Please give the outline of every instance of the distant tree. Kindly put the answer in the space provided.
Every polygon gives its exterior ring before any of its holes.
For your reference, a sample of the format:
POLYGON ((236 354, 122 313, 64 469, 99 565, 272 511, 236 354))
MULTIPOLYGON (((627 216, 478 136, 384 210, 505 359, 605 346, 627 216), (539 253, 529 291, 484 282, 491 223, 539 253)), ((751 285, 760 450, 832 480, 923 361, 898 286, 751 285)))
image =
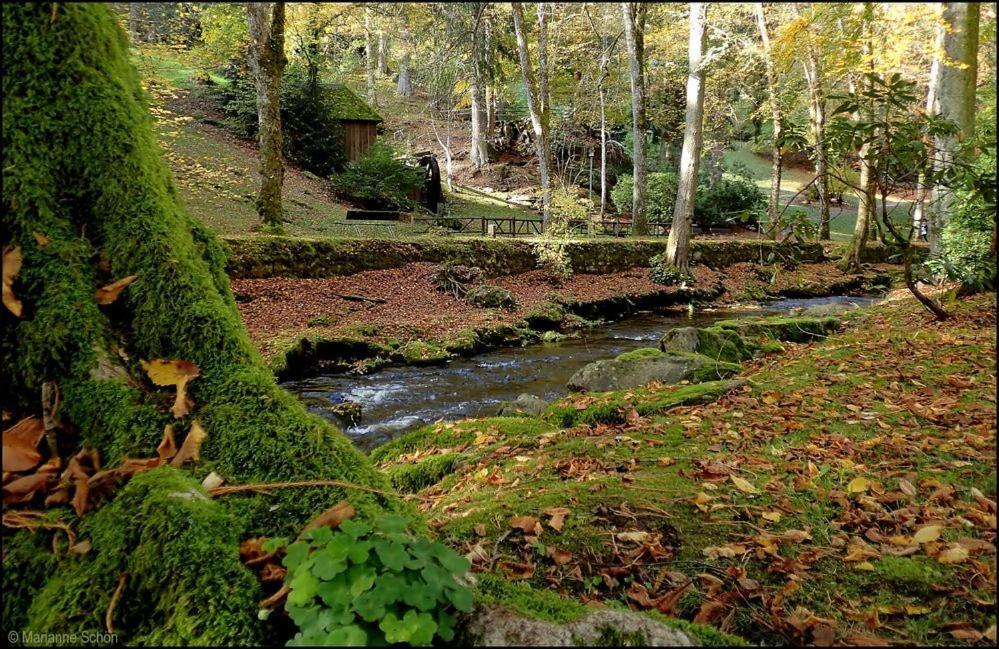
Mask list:
POLYGON ((282 157, 283 141, 280 110, 280 95, 282 75, 287 61, 284 50, 285 6, 283 2, 271 3, 247 3, 247 14, 250 39, 249 64, 255 78, 257 93, 257 106, 259 125, 259 153, 261 184, 256 205, 266 227, 281 230, 283 224, 282 193, 284 166, 282 157))
MULTIPOLYGON (((529 53, 526 26, 521 2, 512 3, 514 24, 521 70, 532 124, 542 192, 542 212, 544 225, 547 229, 550 219, 551 187, 550 169, 549 118, 550 100, 546 92, 548 88, 547 77, 544 66, 540 65, 540 82, 536 79, 529 53)), ((547 41, 546 24, 543 18, 545 10, 544 3, 539 3, 538 10, 539 19, 538 32, 539 64, 547 61, 547 41)))
POLYGON ((645 202, 646 190, 646 157, 645 153, 647 124, 646 119, 645 76, 645 27, 647 8, 645 2, 625 2, 621 4, 626 41, 629 55, 629 70, 631 83, 633 138, 633 177, 632 224, 633 233, 638 236, 648 235, 648 227, 645 202))
POLYGON ((770 237, 777 239, 779 232, 780 191, 783 165, 783 129, 779 82, 770 39, 763 3, 753 3, 753 9, 761 41, 766 70, 771 118, 773 126, 771 140, 771 182, 768 209, 768 224, 770 237))
POLYGON ((703 128, 706 37, 706 3, 690 3, 688 51, 688 74, 686 87, 687 105, 683 144, 679 173, 679 185, 666 252, 666 264, 673 266, 682 272, 687 272, 689 264, 689 249, 701 152, 703 143, 703 128))

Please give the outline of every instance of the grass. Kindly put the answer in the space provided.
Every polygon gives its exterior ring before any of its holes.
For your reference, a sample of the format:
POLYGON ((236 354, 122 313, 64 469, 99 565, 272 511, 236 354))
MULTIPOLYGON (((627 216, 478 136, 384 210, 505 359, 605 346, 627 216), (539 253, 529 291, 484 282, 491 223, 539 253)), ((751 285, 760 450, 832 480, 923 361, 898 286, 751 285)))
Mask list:
MULTIPOLYGON (((827 626, 839 641, 880 639, 917 644, 950 644, 961 639, 948 633, 946 624, 960 620, 983 632, 994 623, 995 550, 977 550, 959 563, 945 563, 940 553, 957 542, 992 544, 995 517, 979 498, 995 498, 995 298, 982 296, 950 305, 955 317, 943 325, 928 324, 922 308, 910 299, 849 314, 849 328, 813 345, 788 345, 786 352, 749 363, 745 385, 704 406, 667 397, 695 386, 636 390, 610 399, 631 415, 593 419, 569 417, 555 423, 567 427, 508 434, 489 419, 452 423, 377 452, 383 467, 401 466, 440 454, 462 452, 465 460, 419 492, 429 521, 452 545, 475 556, 480 546, 501 577, 572 598, 596 599, 611 605, 634 605, 629 595, 638 584, 659 597, 688 575, 695 581, 677 602, 673 615, 691 620, 698 615, 755 643, 801 644, 815 641, 827 626), (535 537, 510 528, 511 516, 536 516, 544 531, 535 537), (916 531, 928 525, 941 525, 941 539, 924 543, 911 541, 916 531), (569 508, 561 531, 549 525, 552 508, 569 508), (861 491, 850 493, 849 485, 861 476, 870 483, 861 491), (553 548, 572 557, 565 564, 552 561, 553 548), (899 491, 903 480, 914 486, 915 497, 899 491), (892 551, 911 546, 905 557, 892 551)), ((600 396, 575 406, 570 399, 559 405, 567 413, 588 411, 600 405, 600 396)))

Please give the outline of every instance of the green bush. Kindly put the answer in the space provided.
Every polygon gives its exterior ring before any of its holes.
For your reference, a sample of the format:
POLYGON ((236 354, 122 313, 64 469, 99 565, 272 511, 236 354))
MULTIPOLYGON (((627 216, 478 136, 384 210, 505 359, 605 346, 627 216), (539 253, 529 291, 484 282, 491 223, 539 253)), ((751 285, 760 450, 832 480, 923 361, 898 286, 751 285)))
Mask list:
POLYGON ((686 282, 693 282, 693 277, 691 274, 682 272, 671 264, 667 263, 664 254, 654 256, 650 260, 650 275, 653 282, 665 285, 676 285, 686 282))
MULTIPOLYGON (((283 564, 288 570, 285 583, 291 588, 284 608, 300 630, 288 645, 379 645, 401 643, 412 645, 429 645, 437 638, 446 642, 453 639, 455 620, 452 610, 470 612, 472 608, 472 591, 458 580, 471 568, 469 561, 440 543, 406 533, 406 520, 396 516, 385 516, 373 526, 354 520, 346 520, 336 529, 321 527, 306 531, 302 539, 288 545, 283 564)), ((265 551, 273 551, 285 545, 285 539, 272 539, 265 544, 265 551)))
MULTIPOLYGON (((655 172, 647 174, 646 205, 646 216, 651 221, 671 221, 678 188, 678 179, 675 173, 669 172, 655 172)), ((615 186, 611 191, 611 197, 619 213, 630 213, 632 209, 633 187, 633 177, 629 175, 622 175, 615 186)))
MULTIPOLYGON (((341 122, 333 118, 332 98, 322 87, 311 84, 304 69, 298 65, 291 65, 286 68, 282 81, 281 96, 281 114, 284 143, 283 151, 287 160, 311 172, 324 177, 343 167, 346 161, 343 152, 344 131, 341 122)), ((238 136, 249 139, 256 138, 258 131, 258 121, 255 84, 251 75, 242 66, 230 66, 224 73, 231 82, 206 89, 218 102, 226 117, 224 121, 228 129, 238 136)))
POLYGON ((703 183, 699 185, 695 198, 694 223, 703 228, 723 226, 738 222, 753 224, 758 223, 759 215, 766 207, 766 199, 753 181, 740 177, 734 178, 724 177, 711 184, 703 183))
POLYGON ((414 203, 408 196, 423 185, 423 171, 408 166, 404 161, 397 158, 394 149, 386 144, 378 142, 357 159, 347 164, 343 172, 331 174, 331 179, 341 192, 362 203, 365 207, 377 209, 410 209, 414 203))

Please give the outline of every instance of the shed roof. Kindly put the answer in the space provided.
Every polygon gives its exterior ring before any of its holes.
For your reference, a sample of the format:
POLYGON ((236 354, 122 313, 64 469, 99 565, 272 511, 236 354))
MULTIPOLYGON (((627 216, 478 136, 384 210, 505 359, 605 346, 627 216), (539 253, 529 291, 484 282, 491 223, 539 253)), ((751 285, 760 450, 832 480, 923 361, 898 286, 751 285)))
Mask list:
POLYGON ((323 84, 323 88, 326 92, 330 105, 331 116, 338 120, 349 121, 360 121, 379 122, 383 121, 380 115, 376 112, 362 99, 343 84, 323 84))

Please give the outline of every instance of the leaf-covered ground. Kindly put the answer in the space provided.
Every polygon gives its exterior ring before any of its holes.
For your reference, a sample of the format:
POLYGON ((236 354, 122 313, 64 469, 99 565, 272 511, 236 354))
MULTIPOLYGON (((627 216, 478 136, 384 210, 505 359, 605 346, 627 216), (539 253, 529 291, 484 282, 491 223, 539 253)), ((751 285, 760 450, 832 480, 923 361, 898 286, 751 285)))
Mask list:
MULTIPOLYGON (((435 290, 432 279, 435 266, 430 263, 414 263, 401 268, 363 272, 347 277, 320 279, 273 278, 232 280, 242 316, 253 339, 266 355, 278 342, 312 333, 330 337, 357 333, 358 328, 375 332, 375 338, 442 340, 468 328, 520 322, 531 309, 553 297, 576 301, 596 301, 621 296, 639 297, 653 293, 679 291, 652 282, 647 267, 617 273, 574 276, 561 286, 552 286, 540 270, 486 281, 511 291, 519 306, 515 311, 476 308, 452 294, 435 290), (347 299, 343 295, 374 297, 385 302, 369 302, 347 299)), ((715 270, 700 266, 694 268, 697 289, 717 288, 725 290, 720 302, 745 301, 800 287, 826 287, 854 279, 831 263, 801 265, 791 270, 746 263, 715 270)), ((887 267, 878 265, 875 270, 884 271, 887 267)))
MULTIPOLYGON (((995 298, 981 295, 952 305, 953 319, 934 324, 913 300, 905 299, 853 314, 843 331, 812 345, 788 345, 785 351, 747 364, 744 383, 711 404, 681 406, 646 417, 647 405, 711 386, 650 387, 615 396, 634 407, 615 419, 625 423, 584 425, 563 429, 544 419, 502 418, 442 423, 379 449, 373 454, 401 489, 415 492, 432 525, 451 543, 469 554, 477 570, 600 605, 619 604, 712 625, 756 642, 829 645, 995 643, 996 497, 995 298)), ((569 409, 589 409, 598 397, 568 398, 569 409)))

